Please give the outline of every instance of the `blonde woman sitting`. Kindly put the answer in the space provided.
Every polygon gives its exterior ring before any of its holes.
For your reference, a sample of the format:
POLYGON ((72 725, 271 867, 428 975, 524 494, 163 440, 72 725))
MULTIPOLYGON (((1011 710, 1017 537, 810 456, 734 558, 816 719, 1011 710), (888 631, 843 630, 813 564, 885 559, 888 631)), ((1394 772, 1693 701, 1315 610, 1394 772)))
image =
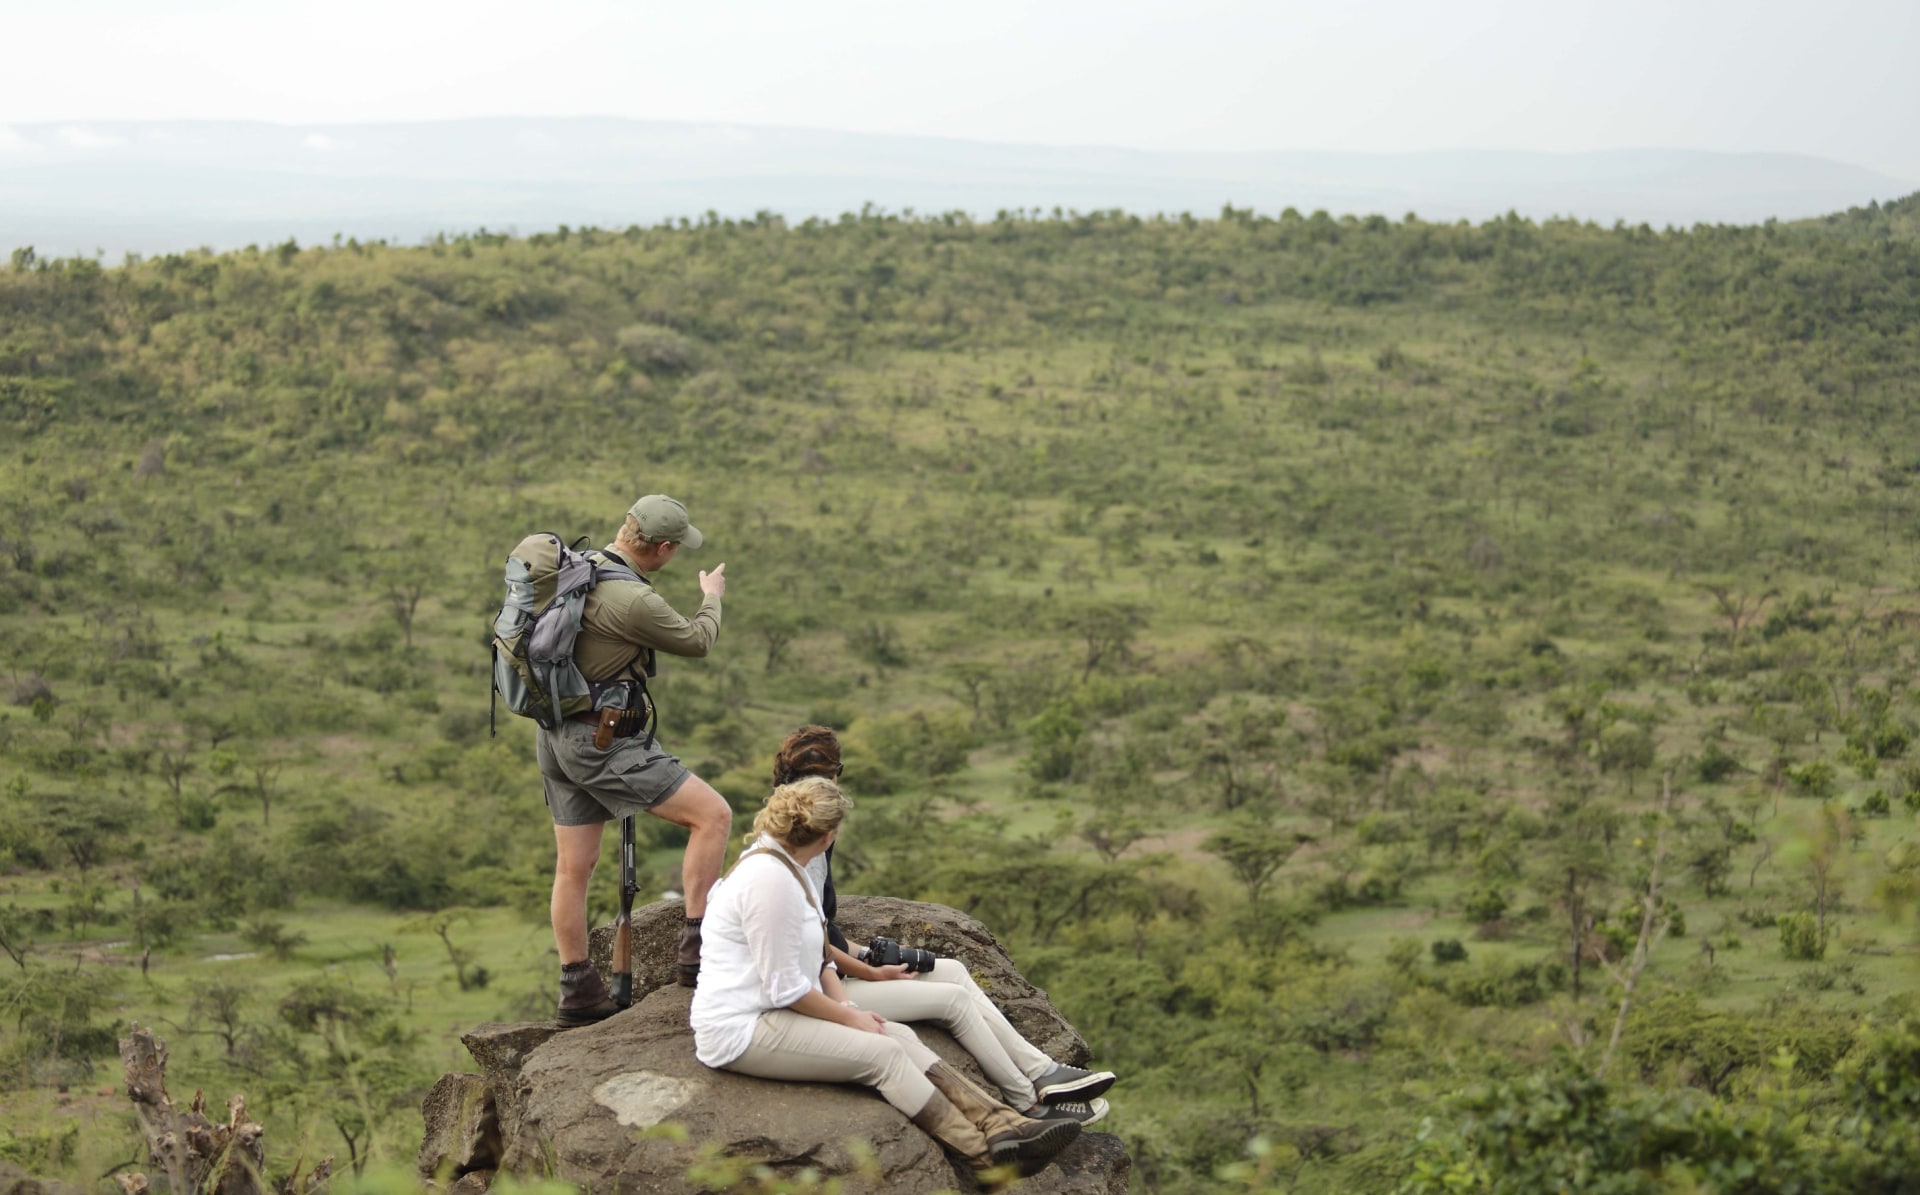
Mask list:
MULTIPOLYGON (((848 993, 859 1006, 898 1021, 940 1023, 967 1050, 1010 1105, 1033 1119, 1071 1119, 1088 1126, 1106 1117, 1110 1105, 1099 1097, 1116 1082, 1113 1072, 1087 1070, 1054 1061, 1020 1034, 956 959, 938 958, 930 971, 911 972, 904 964, 888 965, 847 941, 832 923, 837 906, 830 849, 813 856, 805 870, 822 897, 834 959, 848 993)), ((790 732, 781 743, 774 762, 774 783, 779 786, 810 775, 839 780, 842 773, 840 744, 832 728, 810 724, 790 732)))
POLYGON ((905 1026, 854 1005, 826 953, 826 923, 819 894, 805 867, 831 845, 852 802, 831 780, 813 776, 775 789, 753 822, 754 836, 732 871, 712 888, 703 925, 701 980, 692 1000, 691 1019, 698 1059, 708 1066, 769 1079, 857 1083, 874 1087, 891 1105, 978 1170, 1014 1163, 1024 1174, 1036 1171, 1074 1140, 1081 1129, 1076 1120, 1028 1120, 951 1069, 905 1026))

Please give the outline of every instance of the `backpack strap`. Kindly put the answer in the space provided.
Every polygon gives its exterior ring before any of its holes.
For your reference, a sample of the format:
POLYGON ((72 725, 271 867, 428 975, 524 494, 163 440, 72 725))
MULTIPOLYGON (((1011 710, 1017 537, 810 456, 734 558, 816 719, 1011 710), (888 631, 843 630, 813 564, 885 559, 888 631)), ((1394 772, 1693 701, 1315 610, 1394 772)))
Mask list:
POLYGON ((762 845, 756 845, 742 852, 729 871, 729 875, 750 855, 761 855, 770 857, 782 864, 800 885, 808 905, 819 919, 823 929, 823 965, 831 960, 830 924, 813 894, 812 886, 808 884, 803 873, 796 863, 782 851, 762 845))
MULTIPOLYGON (((655 741, 658 719, 658 709, 647 682, 649 677, 656 673, 656 654, 653 648, 639 646, 634 655, 608 682, 588 682, 597 700, 599 687, 614 681, 629 681, 637 685, 647 710, 645 745, 651 747, 655 741)), ((650 580, 619 559, 602 550, 590 550, 583 553, 594 569, 593 581, 596 586, 603 580, 631 581, 653 588, 650 580)))
MULTIPOLYGON (((596 585, 603 580, 632 581, 654 589, 650 579, 634 570, 619 559, 601 550, 594 550, 584 554, 594 566, 594 581, 596 585)), ((653 648, 640 647, 633 658, 623 668, 645 687, 645 678, 656 674, 656 654, 653 648), (644 677, 635 671, 635 665, 645 662, 644 677)))

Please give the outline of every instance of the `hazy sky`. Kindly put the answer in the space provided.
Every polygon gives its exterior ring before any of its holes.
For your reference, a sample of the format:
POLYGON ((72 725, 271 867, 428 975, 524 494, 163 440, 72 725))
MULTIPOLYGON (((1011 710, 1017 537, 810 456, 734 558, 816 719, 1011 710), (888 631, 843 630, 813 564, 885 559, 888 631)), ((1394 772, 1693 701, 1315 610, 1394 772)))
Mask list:
POLYGON ((1562 150, 1654 147, 1816 153, 1920 182, 1920 0, 1528 0, 1108 0, 977 0, 963 4, 738 0, 545 0, 510 4, 495 0, 0 0, 0 26, 9 44, 0 73, 0 122, 218 118, 318 124, 496 115, 607 115, 1138 148, 1404 150, 1475 148, 1562 150))

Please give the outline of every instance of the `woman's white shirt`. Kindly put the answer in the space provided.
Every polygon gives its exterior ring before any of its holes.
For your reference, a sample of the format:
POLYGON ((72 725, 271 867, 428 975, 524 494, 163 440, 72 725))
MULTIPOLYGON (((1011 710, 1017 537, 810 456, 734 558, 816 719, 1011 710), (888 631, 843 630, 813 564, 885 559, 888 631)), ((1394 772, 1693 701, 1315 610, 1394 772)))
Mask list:
POLYGON ((821 899, 817 881, 808 873, 813 905, 803 894, 793 872, 763 850, 788 854, 763 835, 755 845, 763 849, 745 857, 711 891, 702 927, 701 969, 689 1016, 700 1062, 721 1068, 741 1056, 750 1045, 756 1021, 765 1012, 790 1006, 811 990, 819 990, 824 931, 814 907, 821 899))

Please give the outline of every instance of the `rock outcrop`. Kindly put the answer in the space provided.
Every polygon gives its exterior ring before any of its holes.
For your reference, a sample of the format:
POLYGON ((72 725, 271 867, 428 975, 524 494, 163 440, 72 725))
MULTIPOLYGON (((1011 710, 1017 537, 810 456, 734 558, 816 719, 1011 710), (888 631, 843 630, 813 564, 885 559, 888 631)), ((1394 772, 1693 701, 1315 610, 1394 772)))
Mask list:
POLYGON ((12 1162, 0 1159, 0 1195, 77 1195, 78 1189, 56 1180, 36 1178, 12 1162))
MULTIPOLYGON (((974 1188, 970 1174, 874 1093, 854 1086, 773 1082, 707 1069, 695 1059, 687 1018, 692 992, 672 983, 672 960, 682 906, 661 902, 634 912, 635 1006, 605 1022, 561 1033, 551 1023, 480 1026, 462 1038, 483 1073, 445 1075, 424 1103, 427 1131, 419 1161, 421 1174, 449 1182, 464 1195, 484 1191, 496 1172, 561 1178, 592 1192, 643 1190, 690 1194, 713 1187, 686 1174, 704 1156, 758 1161, 787 1176, 809 1168, 853 1191, 912 1193, 974 1188)), ((961 959, 1021 1031, 1055 1058, 1076 1064, 1088 1061, 1087 1044, 1016 970, 982 924, 946 907, 879 898, 845 897, 839 922, 856 941, 879 932, 961 959)), ((1132 1163, 1116 1136, 1089 1131, 1048 1169, 1019 1185, 1022 1191, 1106 1194, 1126 1191, 1132 1163)), ((937 1026, 917 1025, 921 1039, 944 1058, 980 1077, 969 1056, 937 1026)), ((595 931, 602 969, 610 931, 595 931)))

